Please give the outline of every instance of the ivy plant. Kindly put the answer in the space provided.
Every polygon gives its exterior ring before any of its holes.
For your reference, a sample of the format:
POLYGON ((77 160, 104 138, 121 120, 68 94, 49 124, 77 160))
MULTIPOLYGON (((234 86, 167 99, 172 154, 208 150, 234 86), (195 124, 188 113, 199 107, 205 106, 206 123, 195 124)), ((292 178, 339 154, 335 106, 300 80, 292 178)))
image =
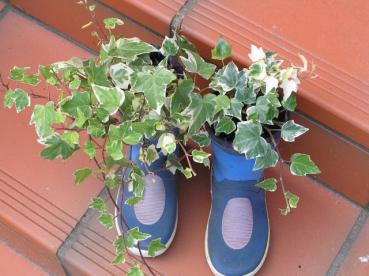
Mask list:
MULTIPOLYGON (((194 77, 199 76, 209 81, 209 85, 204 87, 198 92, 209 91, 211 92, 203 97, 194 94, 191 102, 193 121, 188 133, 191 134, 192 126, 196 131, 200 125, 208 124, 210 131, 214 131, 216 135, 232 143, 233 149, 239 153, 244 154, 246 159, 255 159, 254 170, 269 168, 279 166, 279 178, 268 178, 255 185, 265 190, 273 192, 277 190, 277 183, 279 182, 286 203, 285 207, 280 209, 283 215, 287 215, 292 209, 297 207, 299 197, 291 192, 286 190, 284 176, 284 167, 289 165, 290 174, 301 176, 320 173, 319 169, 308 154, 295 153, 287 160, 283 158, 279 149, 280 140, 289 143, 308 131, 308 129, 289 118, 288 114, 295 111, 297 106, 296 94, 300 83, 299 77, 314 77, 314 64, 310 67, 305 57, 299 55, 302 62, 302 66, 289 65, 283 66, 284 61, 277 58, 277 52, 266 52, 261 48, 251 45, 251 51, 249 55, 251 62, 249 66, 241 68, 230 59, 232 52, 232 46, 221 36, 211 51, 211 57, 216 62, 222 62, 220 66, 204 61, 192 45, 190 49, 186 43, 181 49, 183 56, 178 57, 183 61, 185 73, 194 77)), ((200 146, 205 146, 206 133, 192 135, 192 139, 200 146)), ((176 40, 180 46, 184 38, 178 35, 176 40)))
MULTIPOLYGON (((256 159, 254 170, 280 166, 280 177, 262 180, 257 186, 267 191, 276 192, 278 181, 287 205, 280 211, 286 216, 298 203, 300 197, 285 189, 284 167, 289 165, 291 174, 302 176, 321 172, 307 154, 295 153, 287 161, 282 157, 279 148, 279 139, 292 143, 308 129, 287 118, 287 113, 296 110, 296 93, 300 84, 299 75, 308 71, 307 60, 301 56, 303 66, 282 66, 283 61, 278 59, 276 54, 251 45, 250 58, 252 62, 249 67, 241 68, 231 61, 232 47, 222 36, 210 53, 214 63, 206 61, 196 50, 195 46, 182 35, 176 34, 173 38, 165 37, 161 45, 156 47, 137 38, 127 38, 113 35, 112 30, 125 23, 117 18, 106 18, 101 26, 95 15, 96 7, 85 0, 79 2, 91 15, 91 21, 82 26, 83 30, 95 27, 91 33, 100 45, 98 56, 87 60, 77 58, 40 66, 36 70, 26 67, 15 67, 10 70, 8 83, 0 76, 1 84, 5 91, 3 104, 5 108, 14 108, 18 113, 28 108, 34 108, 29 123, 34 126, 39 141, 44 147, 40 154, 42 158, 49 160, 69 158, 80 150, 91 160, 94 166, 77 169, 74 173, 75 185, 80 185, 91 176, 96 176, 104 182, 107 191, 117 210, 117 214, 111 214, 103 198, 97 197, 92 199, 89 206, 99 212, 99 222, 109 229, 113 229, 115 216, 121 216, 122 209, 114 200, 112 191, 121 185, 131 185, 134 195, 124 203, 134 205, 142 200, 145 187, 143 179, 145 175, 157 173, 149 170, 150 164, 157 160, 160 152, 168 157, 164 169, 174 173, 178 172, 189 178, 196 175, 191 162, 210 166, 210 155, 204 148, 211 144, 206 126, 217 135, 231 142, 234 149, 249 159, 256 159), (141 145, 140 160, 145 164, 142 170, 125 153, 128 148, 137 144, 141 145), (34 94, 31 87, 46 86, 44 94, 34 94), (196 78, 202 78, 208 82, 207 86, 200 88, 196 78), (192 148, 187 145, 190 140, 194 141, 192 148), (37 99, 37 104, 32 105, 33 99, 37 99), (178 155, 176 148, 182 149, 178 155)), ((116 265, 124 263, 127 249, 137 245, 150 236, 136 227, 128 230, 115 240, 116 256, 112 263, 116 265)), ((148 252, 153 256, 165 246, 157 239, 151 242, 148 252)), ((143 275, 139 265, 134 265, 127 275, 143 275)), ((142 257, 142 262, 153 275, 153 270, 142 257)))

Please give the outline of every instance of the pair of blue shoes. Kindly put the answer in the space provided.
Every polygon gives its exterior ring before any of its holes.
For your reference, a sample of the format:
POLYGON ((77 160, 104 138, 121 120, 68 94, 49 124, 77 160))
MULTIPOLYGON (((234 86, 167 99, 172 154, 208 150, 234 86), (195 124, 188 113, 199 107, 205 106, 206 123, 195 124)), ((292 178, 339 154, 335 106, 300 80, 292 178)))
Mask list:
MULTIPOLYGON (((213 135, 211 144, 214 158, 212 170, 211 184, 212 204, 206 232, 205 245, 206 258, 214 275, 238 276, 243 275, 254 275, 260 268, 265 260, 269 243, 269 223, 265 200, 265 192, 254 185, 260 181, 263 171, 251 171, 255 160, 246 160, 244 156, 239 154, 233 150, 231 145, 213 135)), ((160 238, 162 243, 168 248, 174 237, 178 220, 177 203, 176 176, 167 171, 160 171, 156 176, 149 175, 145 179, 146 188, 143 201, 133 207, 123 203, 133 194, 128 191, 127 184, 118 194, 118 204, 123 207, 122 216, 118 220, 124 219, 125 223, 117 223, 118 232, 126 231, 122 225, 126 225, 130 229, 138 226, 140 231, 152 235, 149 239, 141 242, 140 246, 143 256, 148 256, 148 248, 151 241, 160 238)), ((154 170, 161 167, 165 164, 165 156, 160 155, 159 159, 148 168, 154 170)), ((138 158, 140 146, 133 146, 132 151, 132 160, 140 165, 138 158)), ((138 248, 130 251, 135 254, 139 254, 138 248)), ((165 252, 165 248, 155 254, 159 255, 165 252)))

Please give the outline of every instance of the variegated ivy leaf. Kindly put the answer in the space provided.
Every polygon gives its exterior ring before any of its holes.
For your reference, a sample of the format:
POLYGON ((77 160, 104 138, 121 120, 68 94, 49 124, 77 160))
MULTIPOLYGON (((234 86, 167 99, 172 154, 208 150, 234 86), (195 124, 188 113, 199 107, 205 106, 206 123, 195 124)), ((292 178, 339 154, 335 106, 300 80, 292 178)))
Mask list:
POLYGON ((106 87, 98 85, 92 84, 92 89, 101 107, 104 109, 111 115, 115 114, 123 103, 125 98, 125 94, 124 93, 120 88, 116 87, 106 87))
POLYGON ((283 90, 283 100, 285 101, 290 97, 293 92, 297 92, 298 88, 298 85, 296 81, 292 79, 283 79, 281 86, 281 87, 283 90))
POLYGON ((149 166, 157 160, 159 159, 159 155, 156 149, 155 145, 150 145, 145 151, 145 160, 141 160, 144 161, 149 165, 149 166))
POLYGON ((101 138, 105 133, 105 128, 103 124, 97 119, 95 118, 93 118, 88 121, 88 123, 87 130, 88 134, 92 136, 94 138, 101 138))
POLYGON ((251 45, 251 51, 249 55, 248 55, 252 62, 256 62, 262 60, 266 58, 266 56, 261 46, 260 48, 259 48, 254 45, 251 45))
POLYGON ((292 155, 291 160, 290 170, 293 175, 301 176, 305 176, 308 174, 318 174, 322 172, 320 170, 311 159, 309 155, 306 154, 296 153, 292 155))
POLYGON ((296 138, 308 131, 308 128, 306 128, 301 125, 295 123, 294 120, 290 120, 286 122, 285 122, 282 127, 281 130, 281 136, 284 141, 290 142, 294 142, 296 138))
POLYGON ((208 163, 210 154, 204 151, 200 150, 193 150, 191 154, 192 154, 193 161, 197 163, 208 163))
POLYGON ((150 242, 148 250, 148 255, 152 257, 155 257, 157 253, 158 252, 165 249, 166 247, 165 245, 161 243, 160 238, 156 239, 155 239, 150 242))
POLYGON ((165 38, 163 41, 162 46, 160 50, 161 53, 166 56, 172 56, 176 55, 179 49, 179 47, 176 42, 175 39, 165 36, 165 38))
POLYGON ((225 109, 229 109, 230 107, 231 102, 227 95, 219 95, 214 98, 214 99, 216 103, 214 114, 218 113, 218 112, 223 110, 225 109))
POLYGON ((30 68, 28 67, 18 67, 16 66, 12 68, 9 75, 9 78, 18 82, 30 85, 35 86, 39 84, 38 74, 36 74, 26 75, 26 74, 30 68))
POLYGON ((78 127, 82 127, 82 126, 86 120, 90 118, 92 115, 92 111, 90 105, 90 97, 88 92, 79 92, 75 93, 71 96, 66 97, 63 101, 61 101, 59 105, 62 112, 78 120, 77 125, 78 127))
POLYGON ((58 86, 58 81, 56 76, 52 68, 52 66, 44 66, 40 65, 39 68, 39 72, 40 74, 48 84, 55 86, 58 86))
POLYGON ((127 89, 130 84, 131 78, 133 71, 126 63, 119 63, 112 65, 109 70, 112 80, 115 85, 116 86, 121 89, 127 89))
POLYGON ((296 97, 295 93, 292 93, 287 99, 282 101, 282 104, 285 109, 292 112, 295 111, 297 104, 296 97))
POLYGON ((273 123, 273 119, 278 117, 279 113, 278 108, 273 105, 270 100, 269 100, 267 95, 263 96, 258 97, 255 105, 248 108, 246 112, 247 114, 247 119, 256 122, 260 122, 260 123, 272 125, 273 123))
POLYGON ((92 170, 89 168, 84 168, 82 169, 76 170, 74 173, 75 180, 75 184, 79 185, 81 183, 85 180, 92 174, 92 170))
POLYGON ((181 172, 186 178, 187 179, 188 179, 192 177, 192 175, 196 175, 193 170, 192 170, 189 168, 184 168, 186 169, 182 169, 181 172))
POLYGON ((233 90, 236 86, 238 82, 239 78, 239 71, 236 65, 232 60, 231 62, 227 64, 224 68, 221 69, 222 74, 218 76, 218 80, 219 84, 222 88, 223 91, 226 92, 233 90))
POLYGON ((229 57, 231 56, 232 50, 232 46, 225 40, 223 36, 221 36, 218 40, 215 46, 211 51, 212 59, 220 60, 224 60, 229 57))
POLYGON ((261 136, 262 132, 262 128, 260 124, 247 121, 245 122, 239 122, 237 125, 237 130, 235 134, 235 138, 233 142, 233 148, 240 153, 245 154, 246 158, 250 159, 265 155, 268 148, 268 144, 266 140, 261 136))
POLYGON ((211 94, 208 94, 202 97, 198 94, 191 94, 191 103, 189 107, 185 111, 186 114, 192 116, 192 120, 190 126, 188 130, 188 135, 191 135, 197 132, 201 127, 207 120, 211 120, 213 115, 214 115, 215 105, 216 104, 214 100, 215 95, 211 94))
POLYGON ((101 214, 99 218, 98 219, 99 221, 104 227, 108 229, 112 229, 114 226, 114 219, 112 215, 110 214, 101 214))
POLYGON ((297 206, 299 201, 299 197, 296 195, 288 191, 286 192, 285 193, 285 197, 287 198, 288 202, 290 208, 297 208, 297 206))
POLYGON ((93 197, 89 205, 89 208, 91 208, 103 213, 107 212, 107 208, 106 204, 103 199, 102 199, 99 197, 95 197, 94 199, 93 197))
POLYGON ((128 230, 129 235, 134 239, 136 243, 140 241, 146 240, 147 239, 151 237, 151 235, 149 234, 144 233, 140 232, 138 227, 134 227, 134 228, 128 230))
POLYGON ((277 152, 271 148, 270 144, 268 144, 266 153, 264 155, 257 157, 254 165, 253 170, 263 169, 264 168, 275 167, 278 161, 279 157, 277 152))
POLYGON ((116 47, 110 50, 108 54, 110 55, 108 56, 116 57, 128 60, 132 60, 134 59, 139 55, 158 51, 155 47, 147 43, 142 41, 137 38, 121 38, 116 41, 116 47))
POLYGON ((266 191, 272 192, 276 191, 277 187, 277 180, 274 178, 268 178, 256 184, 255 186, 262 189, 266 191))
POLYGON ((179 162, 177 157, 175 154, 171 154, 167 156, 166 167, 172 174, 175 174, 176 171, 179 170, 181 171, 183 168, 182 164, 179 162))
POLYGON ((171 99, 171 106, 170 104, 172 114, 174 113, 183 111, 190 103, 191 102, 190 95, 194 88, 194 83, 192 79, 190 78, 186 78, 188 79, 180 80, 177 88, 171 99))
POLYGON ((101 63, 97 64, 96 59, 92 58, 85 62, 84 63, 84 70, 87 75, 88 81, 93 84, 105 87, 112 87, 111 83, 108 79, 108 63, 101 63))
POLYGON ((40 139, 41 140, 45 139, 46 137, 51 136, 54 132, 52 125, 57 122, 57 114, 54 108, 54 104, 53 102, 49 102, 45 105, 35 105, 31 118, 30 123, 35 125, 36 132, 40 139))
POLYGON ((210 140, 209 136, 207 132, 200 132, 191 136, 192 140, 197 143, 200 147, 205 147, 209 145, 210 144, 210 140))
POLYGON ((126 276, 144 276, 144 273, 143 273, 138 265, 131 267, 126 276))
POLYGON ((89 141, 86 141, 84 145, 84 151, 90 158, 94 158, 96 155, 96 153, 95 144, 89 141))
POLYGON ((205 62, 203 58, 198 54, 194 52, 184 49, 187 55, 187 58, 186 58, 182 56, 180 57, 183 64, 184 64, 186 71, 199 74, 201 76, 205 79, 207 80, 208 79, 213 75, 216 68, 216 65, 209 63, 205 62))
POLYGON ((123 25, 124 23, 121 19, 117 18, 105 18, 104 20, 104 24, 106 29, 115 29, 116 25, 123 25))
POLYGON ((165 155, 166 155, 170 154, 174 152, 176 148, 176 141, 175 136, 171 133, 163 133, 159 138, 157 146, 159 148, 161 148, 161 152, 165 155))
POLYGON ((138 72, 135 78, 133 85, 134 90, 138 92, 143 92, 151 108, 153 108, 156 112, 160 114, 160 110, 164 103, 166 95, 166 90, 169 83, 176 79, 175 74, 165 68, 160 66, 155 68, 154 72, 138 72))
POLYGON ((225 110, 225 115, 227 115, 235 117, 240 120, 242 119, 241 113, 244 106, 244 104, 243 103, 238 101, 236 98, 233 98, 231 99, 230 108, 225 110))
POLYGON ((273 76, 267 76, 264 80, 266 86, 266 90, 265 93, 268 93, 274 89, 276 89, 278 87, 278 83, 279 83, 278 79, 273 76))
POLYGON ((51 136, 45 139, 44 142, 47 146, 42 150, 40 154, 42 158, 49 160, 53 160, 57 158, 57 157, 61 157, 62 159, 66 159, 70 157, 75 151, 79 149, 79 146, 75 144, 70 144, 70 143, 63 140, 61 136, 55 135, 56 136, 51 136))
POLYGON ((267 77, 266 70, 266 64, 262 61, 257 62, 259 63, 255 63, 250 66, 250 69, 249 76, 256 80, 260 81, 266 78, 267 77))
POLYGON ((236 126, 232 119, 230 117, 226 116, 224 116, 217 124, 215 129, 216 133, 222 133, 229 134, 233 132, 236 128, 236 126))
POLYGON ((16 110, 17 114, 18 113, 22 111, 26 108, 30 106, 30 97, 24 90, 17 88, 13 91, 14 90, 9 90, 5 93, 4 100, 4 107, 9 108, 11 108, 14 103, 16 110))
POLYGON ((74 131, 65 131, 61 137, 64 141, 71 145, 78 145, 79 143, 79 136, 78 132, 74 131))

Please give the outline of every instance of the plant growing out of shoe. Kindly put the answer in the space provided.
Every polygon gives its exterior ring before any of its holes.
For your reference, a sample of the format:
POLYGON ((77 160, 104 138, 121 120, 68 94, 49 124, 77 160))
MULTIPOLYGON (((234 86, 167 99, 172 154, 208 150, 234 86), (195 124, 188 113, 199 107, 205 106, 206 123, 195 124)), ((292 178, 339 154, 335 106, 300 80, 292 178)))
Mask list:
MULTIPOLYGON (((168 170, 173 174, 178 171, 188 178, 195 174, 191 164, 192 161, 209 164, 209 155, 202 150, 208 138, 199 130, 203 122, 196 117, 204 115, 197 108, 198 102, 202 101, 200 95, 194 94, 195 83, 189 76, 183 77, 172 60, 180 48, 174 39, 165 38, 159 49, 136 38, 116 37, 110 33, 116 26, 124 24, 120 19, 110 18, 104 20, 105 30, 99 25, 94 15, 95 5, 88 5, 87 1, 79 2, 92 12, 92 21, 82 27, 87 29, 94 24, 98 30, 91 33, 100 41, 99 57, 86 60, 76 58, 47 65, 39 65, 37 72, 27 67, 15 67, 10 71, 8 83, 0 77, 5 93, 3 104, 5 108, 15 108, 18 113, 31 106, 31 99, 35 101, 30 122, 35 128, 39 141, 44 147, 40 154, 42 158, 49 160, 69 158, 78 151, 83 151, 92 161, 93 166, 78 169, 74 172, 75 182, 78 186, 89 177, 95 175, 104 181, 108 195, 116 207, 117 214, 112 214, 102 198, 98 197, 92 199, 89 207, 100 212, 99 221, 108 229, 113 229, 116 216, 121 216, 122 209, 114 199, 111 191, 122 185, 128 185, 133 196, 126 200, 125 204, 132 205, 139 204, 143 197, 145 188, 145 177, 155 175, 158 171, 150 171, 149 166, 162 155, 166 156, 166 162, 160 170, 168 170), (139 158, 144 166, 139 166, 124 154, 125 149, 140 144, 139 158), (191 151, 185 150, 189 134, 201 145, 191 151), (43 94, 35 94, 31 88, 39 86, 46 87, 43 94)), ((126 249, 136 247, 150 236, 136 227, 121 233, 114 242, 117 254, 112 264, 124 263, 126 249)), ((150 243, 148 254, 153 257, 164 245, 157 239, 150 243)), ((132 275, 143 275, 136 265, 132 270, 132 275)), ((151 268, 142 260, 151 272, 151 268)))
MULTIPOLYGON (((264 52, 262 48, 251 45, 251 53, 248 55, 251 61, 250 67, 240 68, 232 61, 225 63, 231 55, 232 48, 224 38, 220 37, 215 47, 211 52, 212 59, 221 62, 222 66, 218 67, 203 60, 193 47, 184 46, 181 50, 184 55, 180 57, 186 72, 200 76, 210 81, 209 85, 200 91, 208 90, 213 91, 201 98, 197 95, 192 95, 198 102, 193 109, 194 121, 198 120, 198 124, 208 123, 218 137, 231 142, 235 151, 245 155, 246 159, 255 159, 253 170, 279 166, 280 174, 278 179, 268 178, 256 184, 256 186, 270 192, 275 192, 279 181, 286 204, 284 208, 280 209, 283 215, 287 215, 292 209, 297 207, 299 197, 286 189, 284 183, 284 167, 289 164, 289 170, 293 175, 302 176, 321 173, 319 169, 307 154, 295 153, 287 161, 282 157, 278 147, 280 138, 289 144, 309 130, 293 120, 288 119, 288 113, 295 111, 297 105, 296 96, 300 82, 299 76, 310 77, 314 69, 314 64, 309 69, 307 60, 301 55, 302 66, 289 65, 283 67, 283 60, 278 59, 276 52, 264 52)), ((204 145, 202 140, 206 135, 202 133, 200 137, 197 133, 191 138, 200 145, 204 145)), ((183 37, 177 35, 177 41, 184 41, 183 37)), ((190 129, 188 134, 192 134, 190 129)))

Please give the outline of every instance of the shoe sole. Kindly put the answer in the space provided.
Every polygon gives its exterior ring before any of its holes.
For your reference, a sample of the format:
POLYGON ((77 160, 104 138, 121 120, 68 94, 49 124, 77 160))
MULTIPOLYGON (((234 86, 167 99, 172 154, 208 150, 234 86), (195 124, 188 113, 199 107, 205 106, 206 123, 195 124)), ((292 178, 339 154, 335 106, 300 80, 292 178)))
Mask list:
MULTIPOLYGON (((169 240, 168 241, 165 245, 165 248, 156 252, 155 256, 151 256, 148 254, 148 250, 142 250, 144 249, 139 250, 137 247, 127 248, 128 251, 133 254, 137 256, 141 256, 141 255, 146 258, 151 258, 159 256, 166 252, 166 251, 169 247, 174 239, 177 228, 178 220, 178 203, 177 201, 177 206, 176 219, 174 229, 169 240)), ((115 208, 115 224, 117 232, 119 236, 123 234, 122 233, 118 225, 119 225, 118 214, 118 210, 119 209, 115 208)), ((116 202, 119 202, 120 194, 121 194, 120 189, 119 191, 116 198, 116 202)))
MULTIPOLYGON (((217 271, 213 265, 209 256, 208 247, 208 230, 210 217, 212 209, 212 207, 211 207, 208 218, 205 237, 205 256, 208 264, 211 270, 214 274, 216 276, 227 276, 217 271)), ((261 261, 257 267, 252 271, 246 274, 239 276, 252 276, 256 274, 260 269, 264 263, 268 252, 269 247, 270 235, 270 226, 268 210, 266 207, 267 218, 268 220, 268 237, 267 244, 264 255, 261 261)), ((212 193, 212 180, 211 182, 211 190, 210 188, 211 193, 211 197, 213 198, 212 193)), ((267 207, 266 202, 266 198, 265 200, 265 204, 267 207)))

